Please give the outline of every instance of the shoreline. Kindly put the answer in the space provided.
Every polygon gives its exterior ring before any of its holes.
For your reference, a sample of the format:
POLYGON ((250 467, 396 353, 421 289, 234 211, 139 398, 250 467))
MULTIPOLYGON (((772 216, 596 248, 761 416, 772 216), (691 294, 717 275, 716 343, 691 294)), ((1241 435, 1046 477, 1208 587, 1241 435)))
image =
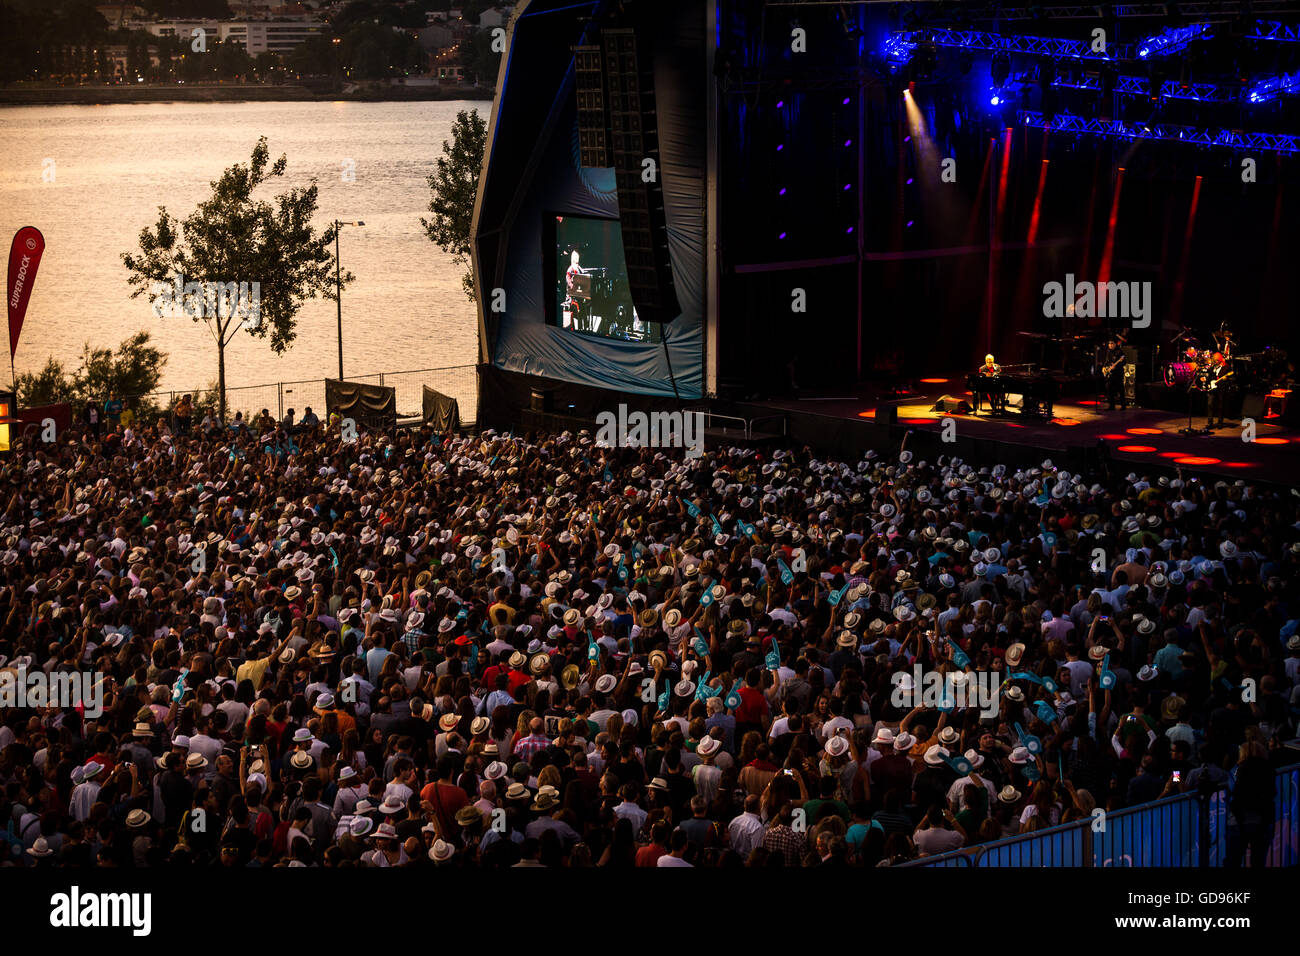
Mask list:
POLYGON ((490 101, 494 95, 491 90, 469 87, 367 87, 344 92, 319 92, 302 85, 177 85, 77 87, 0 87, 0 106, 104 105, 141 103, 204 102, 218 103, 324 101, 391 102, 474 100, 490 101))

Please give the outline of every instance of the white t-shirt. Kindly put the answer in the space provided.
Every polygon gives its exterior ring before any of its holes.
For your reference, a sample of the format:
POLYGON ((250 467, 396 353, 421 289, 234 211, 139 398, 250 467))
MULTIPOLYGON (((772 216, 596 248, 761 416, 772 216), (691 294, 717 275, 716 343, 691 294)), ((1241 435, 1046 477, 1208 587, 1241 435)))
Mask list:
POLYGON ((668 867, 683 868, 693 868, 693 865, 683 859, 666 854, 666 855, 659 857, 656 866, 662 868, 668 867))

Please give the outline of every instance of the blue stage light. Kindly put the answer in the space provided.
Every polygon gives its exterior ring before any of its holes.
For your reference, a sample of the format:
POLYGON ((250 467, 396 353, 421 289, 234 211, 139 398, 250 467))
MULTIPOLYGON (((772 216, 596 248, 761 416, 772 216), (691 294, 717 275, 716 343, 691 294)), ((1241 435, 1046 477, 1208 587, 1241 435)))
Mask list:
POLYGON ((990 105, 995 107, 1000 105, 1001 101, 1001 97, 995 92, 990 98, 990 105))
POLYGON ((1193 40, 1212 37, 1210 23, 1199 23, 1183 27, 1167 29, 1158 34, 1149 37, 1137 43, 1137 54, 1139 58, 1147 58, 1153 55, 1167 55, 1184 50, 1193 40))
POLYGON ((1300 72, 1295 72, 1262 80, 1251 87, 1247 94, 1247 98, 1250 103, 1263 103, 1274 99, 1283 94, 1294 94, 1300 92, 1300 72))
POLYGON ((785 187, 782 187, 779 191, 779 196, 783 196, 787 193, 785 192, 787 191, 785 187))
MULTIPOLYGON (((1148 121, 1136 126, 1141 129, 1143 138, 1185 143, 1193 145, 1224 147, 1239 150, 1251 149, 1300 154, 1300 135, 1262 132, 1251 132, 1226 129, 1211 129, 1148 121)), ((1019 115, 1025 125, 1052 130, 1057 133, 1066 133, 1128 139, 1135 138, 1134 126, 1118 120, 1096 119, 1059 112, 1050 120, 1041 113, 1023 110, 1019 115)))

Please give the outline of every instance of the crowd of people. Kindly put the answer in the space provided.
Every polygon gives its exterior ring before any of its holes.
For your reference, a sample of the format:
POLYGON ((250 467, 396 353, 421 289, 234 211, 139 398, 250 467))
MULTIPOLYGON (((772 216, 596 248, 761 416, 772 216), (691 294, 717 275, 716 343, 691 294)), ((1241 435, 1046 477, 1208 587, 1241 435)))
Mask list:
POLYGON ((1275 831, 1274 771, 1293 761, 1300 686, 1300 498, 1292 491, 1182 475, 1071 474, 1046 460, 1032 468, 981 467, 892 448, 851 461, 825 460, 809 449, 712 449, 696 460, 669 449, 599 447, 589 433, 439 435, 421 428, 343 434, 335 421, 276 422, 266 414, 235 430, 136 421, 44 443, 32 434, 1 465, 0 684, 83 674, 79 700, 0 701, 0 863, 11 866, 891 866, 1189 792, 1224 791, 1229 863, 1261 865, 1275 831), (927 697, 917 676, 938 671, 945 691, 927 697))

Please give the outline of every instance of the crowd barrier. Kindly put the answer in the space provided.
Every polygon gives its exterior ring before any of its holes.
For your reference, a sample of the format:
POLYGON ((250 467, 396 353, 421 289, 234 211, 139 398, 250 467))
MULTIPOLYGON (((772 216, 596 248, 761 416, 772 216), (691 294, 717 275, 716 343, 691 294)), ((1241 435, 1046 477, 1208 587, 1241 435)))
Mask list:
MULTIPOLYGON (((477 417, 477 367, 469 365, 439 368, 376 373, 347 376, 347 381, 380 385, 394 388, 399 421, 422 418, 423 387, 427 386, 457 400, 462 426, 472 428, 477 417)), ((279 421, 291 407, 300 421, 306 408, 311 407, 323 419, 325 415, 325 379, 318 379, 226 388, 228 420, 241 411, 247 420, 267 408, 279 421)), ((185 394, 207 396, 210 390, 202 388, 159 391, 140 396, 126 396, 127 400, 144 400, 163 410, 170 410, 178 399, 185 394)))
MULTIPOLYGON (((1227 789, 1208 794, 1188 793, 1105 814, 1104 818, 1081 820, 935 856, 923 857, 900 865, 927 867, 1223 867, 1227 862, 1227 789)), ((1275 813, 1274 832, 1265 863, 1269 867, 1300 866, 1300 763, 1278 770, 1275 781, 1275 813)))

